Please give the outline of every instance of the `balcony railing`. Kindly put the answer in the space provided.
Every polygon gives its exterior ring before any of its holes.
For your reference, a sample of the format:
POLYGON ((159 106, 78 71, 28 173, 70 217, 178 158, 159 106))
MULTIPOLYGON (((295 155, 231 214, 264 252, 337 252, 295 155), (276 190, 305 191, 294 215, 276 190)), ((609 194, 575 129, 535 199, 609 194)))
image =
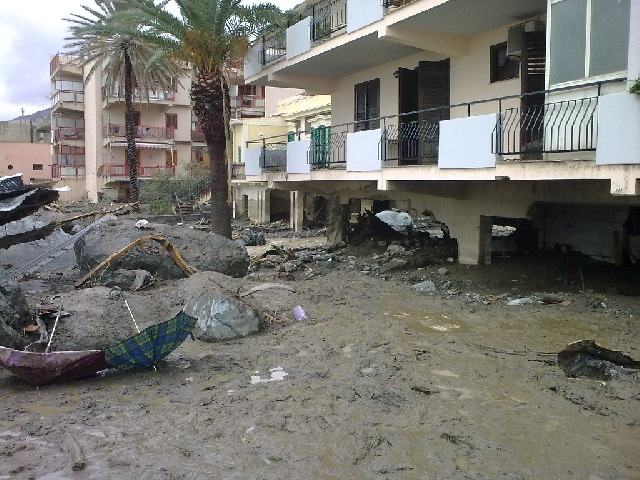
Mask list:
MULTIPOLYGON (((134 88, 133 97, 134 95, 134 101, 146 101, 147 99, 151 102, 158 101, 164 101, 173 102, 175 97, 175 92, 168 90, 149 90, 146 97, 140 88, 134 88)), ((105 98, 109 97, 124 98, 124 86, 119 86, 117 85, 111 89, 107 89, 103 87, 103 97, 105 98)))
MULTIPOLYGON (((435 164, 438 160, 441 122, 451 118, 460 119, 473 116, 471 111, 482 104, 482 116, 489 109, 486 105, 495 104, 496 123, 492 133, 487 132, 487 146, 492 141, 492 153, 499 155, 519 155, 521 160, 535 160, 545 153, 592 151, 596 149, 597 136, 598 96, 591 96, 591 92, 597 91, 599 96, 603 84, 620 83, 624 79, 614 79, 577 86, 480 100, 366 120, 372 125, 379 125, 379 137, 376 128, 371 130, 378 142, 378 158, 384 166, 423 165, 435 164), (541 94, 548 98, 574 89, 582 98, 548 103, 537 106, 502 109, 503 102, 541 94)), ((349 134, 362 133, 362 121, 356 121, 304 132, 296 132, 248 141, 247 148, 251 144, 263 144, 258 166, 264 170, 279 171, 287 168, 286 146, 288 141, 300 140, 304 137, 311 138, 310 145, 306 153, 306 159, 312 170, 330 168, 335 165, 347 163, 347 146, 349 134)), ((298 164, 299 158, 290 158, 291 165, 298 164)))
MULTIPOLYGON (((175 166, 171 165, 145 165, 137 164, 137 178, 152 178, 160 173, 168 173, 171 175, 175 175, 175 166)), ((103 166, 103 175, 108 178, 118 177, 129 178, 129 168, 128 164, 112 164, 108 163, 103 166)))
POLYGON ((403 121, 408 116, 399 116, 400 123, 386 126, 382 130, 382 137, 380 145, 381 161, 397 161, 399 165, 413 165, 435 163, 438 157, 439 137, 439 120, 426 119, 421 121, 403 121))
POLYGON ((58 127, 54 132, 54 138, 55 142, 59 142, 65 140, 84 140, 85 132, 85 128, 63 127, 58 127))
POLYGON ((287 142, 276 142, 274 143, 264 143, 261 151, 259 163, 260 167, 266 170, 275 171, 279 171, 286 170, 286 166, 287 142))
POLYGON ((84 103, 84 91, 66 90, 59 90, 54 93, 51 102, 52 108, 56 106, 61 103, 68 103, 79 104, 84 103))
POLYGON ((246 178, 245 173, 245 164, 243 163, 234 163, 231 165, 232 169, 231 174, 231 178, 237 180, 242 180, 246 178))
POLYGON ((52 171, 52 179, 73 178, 85 178, 85 165, 68 165, 54 164, 51 165, 52 171))
POLYGON ((311 131, 311 140, 310 147, 307 153, 307 161, 313 169, 331 168, 331 166, 342 165, 346 165, 346 144, 348 129, 343 127, 320 127, 311 131))
POLYGON ((575 100, 563 101, 537 106, 507 109, 501 112, 494 133, 492 145, 494 153, 502 155, 522 154, 527 155, 576 151, 590 151, 596 149, 597 127, 596 115, 597 113, 598 97, 592 97, 575 100))
POLYGON ((73 65, 79 67, 82 65, 81 61, 78 57, 73 55, 63 54, 58 53, 54 56, 50 62, 50 74, 52 74, 62 65, 73 65))
POLYGON ((204 132, 200 129, 196 129, 191 131, 191 141, 194 142, 204 142, 206 141, 204 132))
POLYGON ((259 55, 259 60, 261 65, 266 65, 278 59, 283 58, 286 54, 286 30, 283 30, 273 33, 268 36, 263 36, 261 42, 261 49, 259 55))
MULTIPOLYGON (((143 125, 135 126, 134 134, 136 139, 165 139, 172 140, 175 136, 175 129, 170 127, 160 127, 143 125)), ((118 125, 110 124, 108 125, 103 125, 103 136, 111 138, 118 137, 126 137, 126 130, 124 125, 118 125)))
POLYGON ((399 7, 406 5, 415 1, 416 0, 383 0, 382 4, 384 8, 388 8, 399 7))
POLYGON ((311 6, 312 14, 311 32, 312 40, 316 41, 325 38, 330 37, 332 33, 339 31, 347 26, 347 0, 324 0, 311 6))

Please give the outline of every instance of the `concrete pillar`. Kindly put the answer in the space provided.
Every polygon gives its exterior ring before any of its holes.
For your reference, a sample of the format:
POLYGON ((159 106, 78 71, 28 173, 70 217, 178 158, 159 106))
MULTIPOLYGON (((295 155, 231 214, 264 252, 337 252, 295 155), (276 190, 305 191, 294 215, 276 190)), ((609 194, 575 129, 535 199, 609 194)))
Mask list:
POLYGON ((449 228, 450 236, 458 241, 458 262, 462 264, 476 265, 485 262, 486 257, 485 253, 489 248, 489 262, 490 260, 490 254, 491 242, 489 229, 489 236, 487 239, 487 225, 491 223, 492 217, 479 216, 476 212, 466 212, 462 209, 456 209, 445 213, 437 215, 438 220, 444 222, 449 228))
POLYGON ((290 226, 294 231, 298 232, 302 230, 304 215, 304 193, 297 191, 290 191, 290 226))
POLYGON ((349 206, 342 204, 339 196, 327 196, 327 240, 329 244, 335 244, 341 241, 347 241, 347 231, 349 215, 349 206))

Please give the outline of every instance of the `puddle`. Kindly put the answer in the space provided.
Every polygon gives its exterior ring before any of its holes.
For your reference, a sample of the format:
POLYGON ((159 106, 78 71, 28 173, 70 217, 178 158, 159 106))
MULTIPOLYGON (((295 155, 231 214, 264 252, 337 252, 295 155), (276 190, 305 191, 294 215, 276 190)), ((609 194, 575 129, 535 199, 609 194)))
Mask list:
POLYGON ((71 404, 57 407, 39 404, 30 403, 21 405, 21 407, 28 411, 35 413, 44 417, 49 417, 64 413, 70 412, 77 409, 79 405, 71 404))
POLYGON ((468 326, 462 321, 447 314, 435 312, 425 312, 421 310, 404 310, 397 312, 384 312, 385 316, 401 321, 407 325, 411 330, 422 333, 439 333, 450 332, 465 333, 469 331, 468 326))

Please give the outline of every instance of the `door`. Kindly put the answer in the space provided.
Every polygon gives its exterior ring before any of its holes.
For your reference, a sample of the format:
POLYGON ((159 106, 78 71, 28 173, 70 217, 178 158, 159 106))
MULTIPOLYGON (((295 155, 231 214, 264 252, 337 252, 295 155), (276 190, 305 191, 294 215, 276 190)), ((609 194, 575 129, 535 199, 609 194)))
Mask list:
MULTIPOLYGON (((399 121, 397 139, 393 139, 394 135, 389 135, 390 139, 398 141, 395 149, 392 142, 387 141, 387 158, 391 159, 396 158, 400 159, 399 164, 417 163, 419 157, 418 150, 418 115, 414 113, 410 115, 403 115, 399 117, 399 121)), ((412 70, 404 68, 398 68, 399 90, 399 114, 415 112, 419 109, 418 104, 418 73, 416 68, 412 70)))
MULTIPOLYGON (((520 137, 521 141, 520 150, 528 159, 541 159, 544 146, 544 111, 545 93, 539 93, 531 95, 523 96, 521 100, 521 120, 520 137)), ((521 72, 521 94, 545 91, 546 35, 544 30, 534 32, 525 32, 523 42, 521 72)))
POLYGON ((450 60, 446 59, 441 61, 433 62, 424 61, 419 63, 418 70, 418 106, 421 111, 418 116, 419 128, 418 134, 419 140, 419 155, 422 161, 428 162, 437 159, 439 139, 439 121, 450 119, 450 112, 448 108, 440 108, 450 106, 450 60))

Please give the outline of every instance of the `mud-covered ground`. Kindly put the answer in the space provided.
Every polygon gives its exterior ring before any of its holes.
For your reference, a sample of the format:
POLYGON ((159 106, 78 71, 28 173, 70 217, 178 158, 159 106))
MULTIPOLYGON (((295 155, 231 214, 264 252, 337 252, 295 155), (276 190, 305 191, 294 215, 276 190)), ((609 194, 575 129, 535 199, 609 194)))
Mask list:
MULTIPOLYGON (((219 279, 233 290, 272 282, 286 283, 296 290, 268 289, 252 294, 252 299, 279 319, 257 336, 212 345, 188 339, 153 370, 113 372, 81 380, 35 388, 0 370, 0 479, 440 479, 552 478, 565 479, 640 479, 640 383, 636 377, 606 381, 568 378, 557 365, 554 354, 573 341, 587 338, 640 359, 640 297, 620 295, 636 280, 627 272, 557 254, 497 259, 492 265, 469 267, 448 262, 384 273, 368 267, 386 249, 374 243, 343 249, 336 258, 309 263, 302 269, 286 273, 261 267, 243 279, 219 279), (76 441, 86 461, 85 469, 74 472, 68 446, 76 441), (429 279, 439 288, 435 293, 419 293, 411 285, 429 279), (300 304, 309 318, 296 322, 291 310, 300 304), (506 305, 508 299, 530 298, 532 303, 506 305), (539 303, 548 294, 562 303, 539 303)), ((62 320, 57 335, 71 346, 78 339, 103 338, 102 326, 109 323, 112 336, 124 338, 135 331, 121 298, 110 296, 108 288, 72 289, 80 272, 60 259, 20 282, 32 305, 59 292, 70 315, 62 320)), ((198 274, 187 280, 159 281, 151 288, 125 295, 141 328, 174 315, 190 292, 209 278, 198 274)), ((292 238, 288 232, 275 232, 267 241, 288 247, 321 246, 324 237, 292 238)), ((265 247, 249 247, 250 253, 260 256, 265 247)))

